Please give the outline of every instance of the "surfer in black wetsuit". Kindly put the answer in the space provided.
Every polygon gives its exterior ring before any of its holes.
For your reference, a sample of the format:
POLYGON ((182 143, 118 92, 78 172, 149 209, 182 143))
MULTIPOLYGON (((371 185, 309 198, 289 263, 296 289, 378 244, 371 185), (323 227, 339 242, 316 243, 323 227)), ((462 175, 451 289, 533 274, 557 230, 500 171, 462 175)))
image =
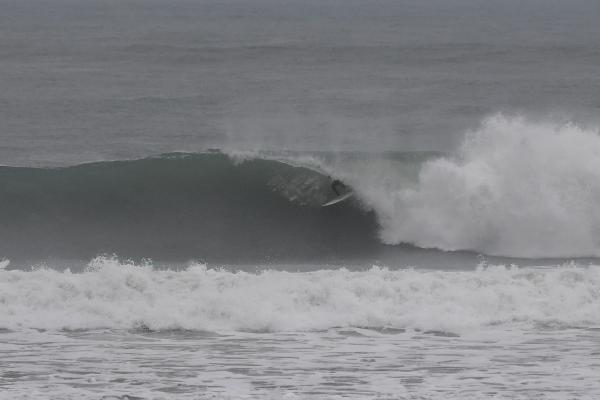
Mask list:
POLYGON ((340 180, 334 179, 336 180, 333 180, 331 185, 332 189, 336 194, 338 196, 339 196, 347 190, 347 188, 345 184, 343 184, 340 180))

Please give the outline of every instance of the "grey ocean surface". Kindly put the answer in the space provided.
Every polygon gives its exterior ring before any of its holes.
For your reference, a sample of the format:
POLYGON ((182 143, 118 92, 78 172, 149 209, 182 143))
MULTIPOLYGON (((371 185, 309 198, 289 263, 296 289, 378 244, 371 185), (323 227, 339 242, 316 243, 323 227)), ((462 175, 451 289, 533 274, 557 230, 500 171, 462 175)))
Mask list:
POLYGON ((0 19, 0 122, 1 126, 0 163, 6 165, 62 165, 88 161, 131 158, 174 151, 197 151, 212 147, 231 146, 238 149, 361 150, 448 150, 459 142, 464 129, 475 127, 485 115, 502 111, 573 117, 585 123, 596 122, 599 103, 598 78, 600 28, 596 22, 600 5, 595 1, 513 0, 487 2, 471 0, 383 1, 168 1, 7 1, 3 1, 0 19))
POLYGON ((357 1, 353 0, 171 0, 0 0, 0 399, 596 399, 600 397, 600 146, 598 111, 600 107, 600 2, 589 0, 396 0, 357 1), (336 178, 353 191, 353 198, 331 207, 320 206, 335 196, 330 185, 336 178))

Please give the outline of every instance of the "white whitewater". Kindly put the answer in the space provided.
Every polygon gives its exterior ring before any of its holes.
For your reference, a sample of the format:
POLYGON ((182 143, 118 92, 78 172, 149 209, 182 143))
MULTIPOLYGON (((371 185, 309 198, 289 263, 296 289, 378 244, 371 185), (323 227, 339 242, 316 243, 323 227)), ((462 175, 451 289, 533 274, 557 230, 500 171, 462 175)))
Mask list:
POLYGON ((74 274, 44 268, 31 271, 3 271, 0 275, 0 328, 9 329, 31 328, 56 330, 67 329, 130 329, 144 327, 152 330, 179 329, 203 331, 240 331, 265 332, 310 331, 342 327, 387 328, 431 330, 460 333, 500 326, 552 324, 563 326, 600 326, 600 267, 568 265, 550 268, 522 268, 499 266, 483 266, 473 271, 444 271, 390 270, 379 267, 354 272, 343 269, 296 273, 267 270, 259 273, 233 272, 211 269, 203 265, 194 265, 183 271, 155 270, 149 265, 121 264, 117 259, 100 257, 92 261, 86 272, 74 274))
POLYGON ((468 249, 489 254, 532 257, 573 256, 600 256, 600 137, 597 130, 587 130, 571 124, 560 125, 549 123, 532 122, 525 119, 496 116, 485 121, 481 129, 468 135, 458 156, 431 161, 422 167, 417 186, 392 193, 385 204, 377 203, 383 225, 382 236, 387 243, 409 242, 423 247, 435 247, 447 250, 468 249))

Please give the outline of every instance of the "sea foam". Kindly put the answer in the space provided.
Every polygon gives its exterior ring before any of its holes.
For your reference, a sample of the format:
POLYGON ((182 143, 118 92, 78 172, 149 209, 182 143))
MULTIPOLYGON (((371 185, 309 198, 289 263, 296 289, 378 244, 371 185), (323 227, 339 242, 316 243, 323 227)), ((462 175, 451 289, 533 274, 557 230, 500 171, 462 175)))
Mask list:
POLYGON ((358 173, 344 177, 352 183, 363 202, 376 211, 381 226, 380 237, 387 244, 410 243, 422 247, 449 250, 473 250, 487 254, 520 257, 573 257, 600 256, 600 136, 596 129, 586 129, 570 123, 562 124, 534 121, 525 118, 496 115, 485 120, 480 128, 469 133, 457 154, 429 160, 422 165, 415 181, 408 180, 398 171, 388 169, 358 173))
POLYGON ((257 273, 235 272, 211 269, 197 263, 182 271, 156 270, 151 266, 122 263, 113 258, 97 258, 92 261, 84 273, 73 273, 41 268, 30 271, 0 271, 0 328, 77 329, 110 328, 117 329, 148 328, 153 330, 180 329, 211 331, 311 331, 337 327, 398 328, 461 332, 513 324, 549 324, 594 326, 600 324, 600 266, 569 266, 547 268, 523 268, 496 266, 483 266, 473 271, 442 271, 390 270, 375 266, 368 270, 352 272, 344 269, 297 273, 268 270, 257 273))

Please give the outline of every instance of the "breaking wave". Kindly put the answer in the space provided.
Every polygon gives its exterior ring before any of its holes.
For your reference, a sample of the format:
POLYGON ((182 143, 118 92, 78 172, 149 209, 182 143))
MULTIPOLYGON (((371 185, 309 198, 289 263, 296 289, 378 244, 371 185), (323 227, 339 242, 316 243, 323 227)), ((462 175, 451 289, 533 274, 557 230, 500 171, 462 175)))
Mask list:
POLYGON ((202 154, 171 154, 139 160, 104 162, 52 169, 0 167, 0 255, 15 259, 74 258, 89 259, 99 254, 118 254, 128 257, 148 256, 157 259, 187 259, 201 257, 212 262, 230 261, 241 262, 292 259, 298 260, 373 257, 394 245, 405 244, 448 251, 464 250, 499 256, 536 258, 600 257, 600 136, 597 130, 575 126, 499 115, 484 120, 480 128, 467 134, 460 151, 451 155, 412 152, 377 154, 349 153, 274 154, 213 151, 202 154), (331 187, 332 179, 339 179, 355 191, 352 199, 332 207, 319 207, 335 195, 331 187))
POLYGON ((352 179, 364 202, 376 211, 381 227, 380 235, 383 241, 390 244, 409 243, 422 247, 450 250, 472 250, 490 255, 537 258, 542 257, 571 257, 600 256, 600 136, 596 129, 585 129, 569 123, 532 122, 522 117, 508 117, 500 115, 485 120, 481 128, 468 134, 457 155, 440 157, 426 162, 419 169, 417 180, 397 179, 392 171, 379 172, 377 176, 352 179))
POLYGON ((201 154, 173 154, 139 160, 104 162, 52 169, 0 167, 0 255, 14 259, 82 258, 88 259, 100 254, 116 253, 125 257, 179 260, 201 257, 211 261, 243 262, 283 258, 324 259, 341 255, 350 257, 372 252, 378 245, 376 221, 373 214, 350 202, 326 208, 320 205, 334 196, 329 175, 317 170, 268 159, 241 160, 218 152, 201 154))
POLYGON ((391 270, 374 266, 368 271, 352 272, 344 269, 297 273, 266 270, 259 273, 233 272, 211 269, 198 263, 183 271, 155 270, 151 266, 122 263, 113 258, 96 258, 83 273, 60 272, 43 268, 30 271, 0 271, 0 329, 38 328, 43 329, 91 329, 100 328, 123 329, 147 328, 152 330, 179 329, 209 331, 305 331, 344 327, 416 329, 455 332, 509 324, 543 324, 553 326, 597 326, 600 322, 600 267, 568 265, 550 268, 523 268, 496 266, 483 266, 474 271, 453 272, 443 271, 391 270))

